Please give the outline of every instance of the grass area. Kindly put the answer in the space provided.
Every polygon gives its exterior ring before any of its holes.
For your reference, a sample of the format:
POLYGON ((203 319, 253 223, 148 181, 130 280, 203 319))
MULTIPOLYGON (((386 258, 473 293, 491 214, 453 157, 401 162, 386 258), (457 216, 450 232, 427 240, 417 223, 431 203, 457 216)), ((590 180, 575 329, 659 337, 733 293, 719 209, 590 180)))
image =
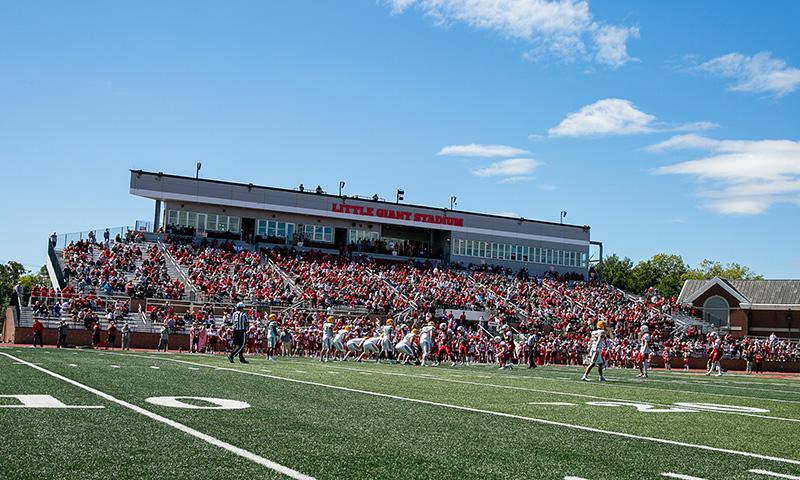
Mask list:
MULTIPOLYGON (((750 469, 800 476, 800 381, 734 376, 716 378, 680 373, 657 372, 644 382, 628 370, 610 370, 608 383, 582 383, 577 368, 555 367, 502 371, 486 366, 425 368, 345 362, 322 363, 308 359, 251 360, 250 365, 231 364, 221 356, 0 348, 1 352, 29 362, 272 461, 318 479, 363 478, 513 478, 658 479, 667 471, 707 479, 770 479, 750 469), (238 410, 188 409, 153 405, 144 399, 158 396, 213 397, 247 402, 251 407, 238 410)), ((14 360, 0 354, 0 395, 48 394, 69 405, 101 405, 103 409, 46 409, 0 408, 0 478, 284 478, 277 472, 14 360)), ((0 405, 16 403, 14 399, 0 398, 0 405)))

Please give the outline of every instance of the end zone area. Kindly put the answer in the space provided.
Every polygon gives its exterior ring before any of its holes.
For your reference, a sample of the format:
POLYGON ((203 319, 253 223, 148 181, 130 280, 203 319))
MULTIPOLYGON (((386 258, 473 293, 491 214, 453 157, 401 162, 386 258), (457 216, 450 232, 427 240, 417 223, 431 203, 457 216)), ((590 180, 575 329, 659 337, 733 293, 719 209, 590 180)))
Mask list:
POLYGON ((230 364, 223 356, 0 348, 0 408, 0 445, 0 478, 109 478, 292 478, 281 472, 218 445, 229 445, 308 477, 320 479, 347 478, 442 478, 643 479, 670 478, 727 479, 800 478, 800 382, 784 379, 736 377, 709 378, 677 373, 655 372, 649 381, 639 381, 629 370, 609 370, 610 383, 580 383, 577 369, 559 367, 505 371, 488 367, 430 368, 282 358, 272 362, 252 357, 250 365, 230 364), (22 408, 18 395, 48 395, 67 406, 90 406, 103 408, 22 408), (222 409, 198 397, 246 402, 248 408, 222 409), (195 436, 151 417, 161 417, 209 438, 195 436), (153 404, 154 397, 178 397, 177 405, 153 404), (114 401, 80 386, 95 390, 120 402, 114 401))

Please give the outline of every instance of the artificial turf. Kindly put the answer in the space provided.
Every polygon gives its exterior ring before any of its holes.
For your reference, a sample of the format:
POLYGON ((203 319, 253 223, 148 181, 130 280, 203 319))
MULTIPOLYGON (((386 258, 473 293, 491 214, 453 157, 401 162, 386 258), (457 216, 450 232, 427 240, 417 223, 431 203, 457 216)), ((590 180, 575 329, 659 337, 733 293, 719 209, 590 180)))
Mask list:
MULTIPOLYGON (((669 472, 705 479, 769 479, 748 470, 759 469, 800 477, 800 382, 786 379, 732 376, 713 378, 675 372, 656 372, 643 382, 629 370, 609 370, 607 383, 581 383, 576 368, 548 367, 499 371, 488 366, 420 368, 409 366, 278 358, 275 362, 253 357, 249 365, 230 364, 223 356, 0 348, 0 352, 27 361, 318 479, 362 478, 437 479, 517 478, 656 479, 669 472), (193 410, 152 405, 144 399, 156 396, 187 396, 223 398, 247 402, 251 407, 240 410, 193 410), (679 401, 759 409, 740 412, 671 411, 679 401), (789 460, 767 460, 738 454, 704 450, 699 445, 789 460), (647 438, 637 438, 575 429, 580 426, 647 438), (634 405, 599 406, 586 403, 622 402, 643 404, 641 412, 634 405), (692 444, 688 446, 659 443, 656 439, 692 444)), ((282 478, 275 472, 0 354, 0 395, 49 394, 69 405, 103 405, 100 410, 0 408, 0 478, 203 478, 282 478)))

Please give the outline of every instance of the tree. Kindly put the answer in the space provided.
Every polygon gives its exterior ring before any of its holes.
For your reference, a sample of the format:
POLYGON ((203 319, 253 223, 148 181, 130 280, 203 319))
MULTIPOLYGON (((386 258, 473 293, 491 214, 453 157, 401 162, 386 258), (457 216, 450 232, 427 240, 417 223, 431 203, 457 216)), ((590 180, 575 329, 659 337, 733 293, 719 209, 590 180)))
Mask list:
POLYGON ((703 259, 698 268, 688 270, 683 277, 684 280, 693 279, 703 280, 717 277, 724 278, 728 280, 740 280, 761 279, 764 277, 756 274, 747 267, 737 263, 729 263, 724 265, 720 262, 707 259, 703 259))
POLYGON ((49 274, 47 271, 46 266, 42 266, 38 273, 34 274, 30 272, 22 275, 18 278, 17 282, 24 287, 26 291, 29 291, 33 286, 38 285, 46 285, 50 284, 49 274))
POLYGON ((615 254, 608 256, 598 268, 602 276, 603 281, 623 290, 638 294, 643 294, 650 288, 657 288, 662 296, 677 296, 680 292, 685 281, 689 279, 709 279, 715 277, 719 277, 731 280, 744 279, 763 279, 747 267, 737 263, 729 263, 724 265, 719 262, 710 260, 703 260, 697 268, 690 268, 679 255, 659 253, 647 260, 640 261, 634 266, 632 261, 628 258, 621 259, 615 254))
POLYGON ((631 271, 633 267, 633 263, 631 259, 627 257, 621 259, 615 254, 605 258, 598 268, 600 274, 603 281, 625 291, 630 291, 630 283, 631 271))
POLYGON ((6 264, 0 264, 0 306, 4 316, 5 308, 9 305, 13 290, 21 276, 27 272, 23 265, 18 262, 10 261, 6 264))
POLYGON ((641 261, 631 270, 631 284, 632 290, 636 293, 641 294, 650 288, 657 288, 662 295, 667 296, 677 296, 683 284, 682 277, 686 272, 688 268, 679 255, 662 254, 658 254, 647 260, 641 261))

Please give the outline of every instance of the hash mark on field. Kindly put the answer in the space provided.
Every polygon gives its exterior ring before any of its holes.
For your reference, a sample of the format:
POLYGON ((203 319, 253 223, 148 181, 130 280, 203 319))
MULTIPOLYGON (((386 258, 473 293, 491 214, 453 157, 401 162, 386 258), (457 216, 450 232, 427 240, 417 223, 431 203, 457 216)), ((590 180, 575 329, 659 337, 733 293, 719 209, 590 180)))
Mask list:
POLYGON ((76 367, 79 365, 75 364, 69 364, 70 367, 76 367))
POLYGON ((669 472, 665 472, 667 473, 662 473, 661 476, 665 477, 678 479, 681 480, 705 480, 705 479, 698 477, 687 475, 669 472))
POLYGON ((115 368, 117 369, 122 368, 120 366, 116 365, 110 365, 110 368, 115 368))
MULTIPOLYGON (((340 374, 340 372, 332 371, 328 371, 327 373, 332 375, 336 375, 340 374)), ((269 373, 268 370, 267 372, 269 373)))
POLYGON ((371 375, 371 373, 369 372, 358 372, 362 375, 371 375))
POLYGON ((199 368, 195 367, 188 367, 189 370, 199 370, 199 368))
POLYGON ((770 476, 777 478, 785 479, 790 480, 800 480, 800 476, 796 476, 778 473, 770 471, 758 469, 752 469, 748 472, 761 475, 770 476))
POLYGON ((150 366, 151 369, 160 369, 160 367, 156 366, 150 366))
POLYGON ((294 372, 302 374, 306 374, 309 372, 302 370, 293 370, 294 372))

